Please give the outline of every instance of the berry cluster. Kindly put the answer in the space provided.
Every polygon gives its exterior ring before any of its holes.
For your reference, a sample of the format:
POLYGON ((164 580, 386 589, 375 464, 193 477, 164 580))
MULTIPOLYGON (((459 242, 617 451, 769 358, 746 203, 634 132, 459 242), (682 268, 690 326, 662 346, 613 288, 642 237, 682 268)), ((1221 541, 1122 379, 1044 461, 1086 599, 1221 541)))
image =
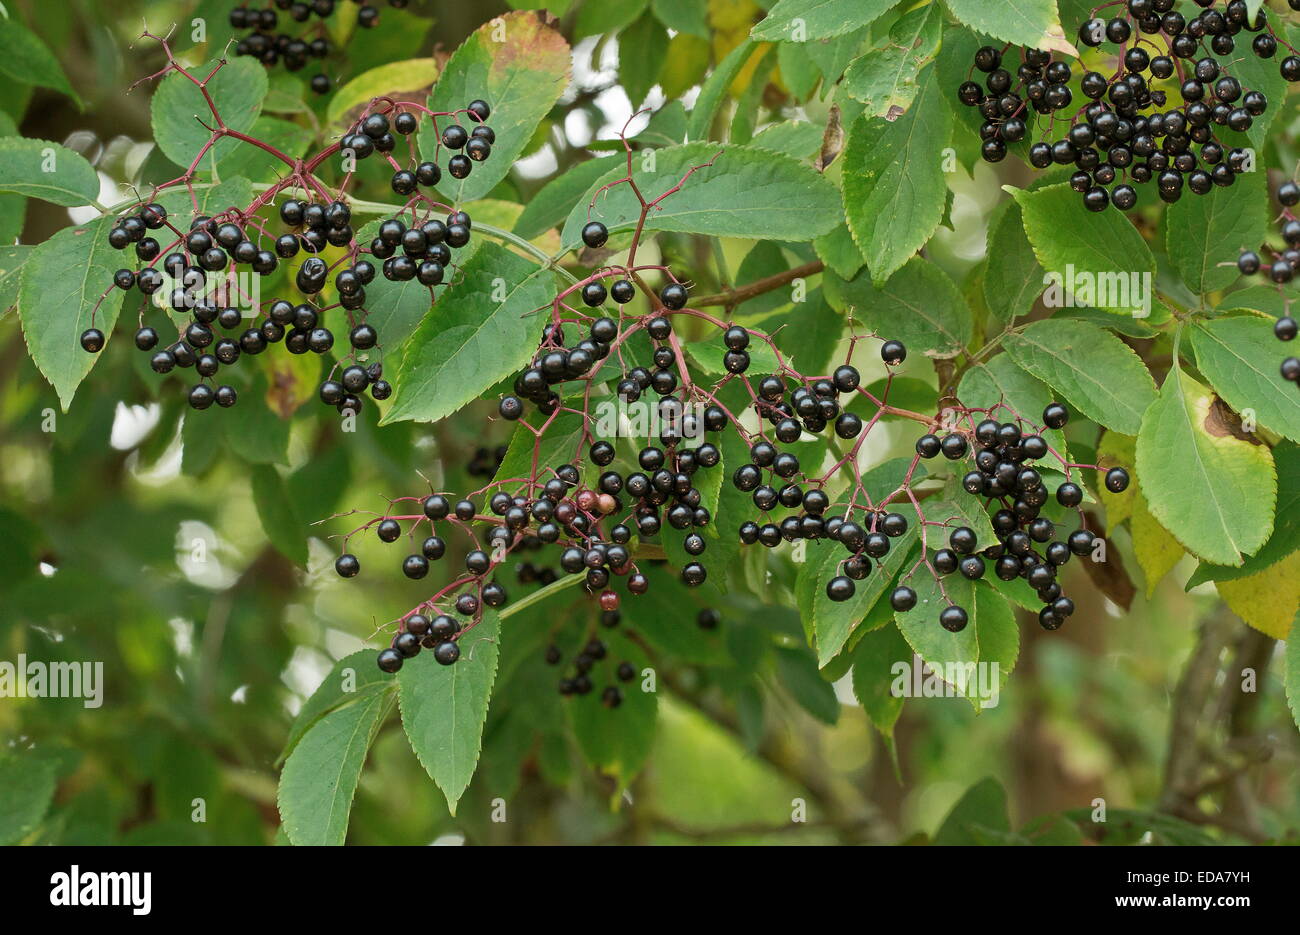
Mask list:
MULTIPOLYGON (((209 384, 222 368, 234 365, 243 354, 256 355, 284 335, 281 326, 245 328, 237 337, 220 337, 213 325, 233 334, 246 325, 239 306, 248 296, 226 275, 242 264, 261 277, 277 270, 277 255, 249 240, 237 212, 215 217, 196 215, 184 233, 175 226, 163 205, 152 201, 136 212, 120 217, 107 236, 110 246, 121 251, 134 244, 135 257, 146 265, 137 270, 122 268, 115 272, 113 287, 122 290, 137 289, 143 296, 154 296, 181 321, 179 340, 159 350, 160 334, 141 319, 134 341, 139 350, 151 353, 150 368, 163 375, 178 367, 194 367, 201 380, 189 392, 190 405, 203 410, 215 403, 225 408, 234 405, 238 396, 234 388, 224 384, 214 388, 209 384), (150 231, 168 230, 172 238, 165 249, 150 231)), ((81 334, 81 345, 87 352, 97 353, 105 346, 105 335, 93 326, 81 334)))
MULTIPOLYGON (((964 525, 951 529, 947 547, 935 551, 931 564, 941 577, 958 571, 967 579, 978 580, 986 574, 986 559, 993 562, 995 575, 1004 582, 1023 578, 1045 603, 1038 616, 1042 627, 1055 631, 1074 610, 1074 602, 1063 594, 1056 572, 1072 555, 1084 556, 1092 551, 1095 535, 1081 525, 1061 540, 1056 539, 1057 525, 1040 514, 1050 495, 1041 472, 1032 464, 1052 452, 1046 440, 1020 418, 1006 423, 986 417, 971 429, 956 428, 941 437, 930 432, 917 439, 916 452, 923 460, 941 456, 956 463, 972 459, 975 466, 960 479, 963 490, 982 501, 981 508, 994 510, 990 518, 997 541, 977 553, 977 532, 964 525)), ((1084 496, 1083 488, 1067 478, 1055 490, 1056 501, 1065 508, 1079 508, 1084 496)), ((967 625, 967 609, 951 604, 940 613, 940 623, 948 630, 958 632, 967 625)), ((1058 403, 1050 403, 1043 412, 1043 428, 1061 429, 1068 420, 1068 410, 1058 403)), ((1117 494, 1127 488, 1130 479, 1125 468, 1115 467, 1106 472, 1104 482, 1108 490, 1117 494)), ((916 593, 903 585, 890 595, 894 610, 907 611, 916 605, 916 593)))
MULTIPOLYGON (((281 20, 277 10, 284 12, 296 23, 308 23, 314 14, 322 22, 335 12, 337 0, 274 0, 273 4, 258 8, 238 6, 229 13, 229 23, 235 30, 249 30, 248 34, 240 38, 235 47, 236 55, 253 57, 269 68, 281 62, 290 73, 302 70, 313 60, 324 60, 334 51, 324 22, 310 26, 298 35, 278 31, 281 20)), ((375 27, 379 21, 379 9, 367 3, 358 10, 356 23, 363 28, 375 27)), ((318 72, 311 77, 309 84, 314 93, 326 94, 333 83, 325 73, 318 72)), ((400 8, 407 6, 407 0, 389 0, 391 7, 400 8)))
POLYGON ((390 182, 393 192, 404 197, 413 196, 421 187, 432 188, 441 181, 442 171, 438 163, 443 147, 452 152, 446 162, 448 174, 459 180, 469 175, 475 162, 484 162, 490 157, 495 138, 495 132, 486 122, 492 110, 484 100, 473 100, 463 111, 441 114, 429 112, 438 140, 434 160, 416 162, 414 145, 411 149, 410 167, 403 167, 390 155, 397 145, 393 132, 409 137, 419 129, 419 117, 411 105, 393 112, 391 124, 385 113, 372 113, 362 118, 340 141, 340 150, 351 153, 356 159, 366 159, 377 153, 382 154, 395 170, 390 182), (470 131, 457 121, 438 129, 438 117, 456 117, 461 115, 473 125, 470 131))
MULTIPOLYGON (((421 163, 414 172, 403 170, 390 155, 397 143, 391 131, 412 138, 425 116, 434 124, 457 113, 435 113, 414 102, 372 101, 343 139, 305 161, 290 157, 264 141, 229 128, 206 96, 216 129, 182 176, 155 187, 154 194, 184 184, 195 208, 184 232, 162 204, 152 199, 117 220, 107 239, 119 251, 133 245, 140 267, 117 270, 112 288, 138 291, 172 313, 179 339, 159 350, 160 332, 145 324, 142 310, 135 340, 138 348, 152 353, 151 367, 160 374, 194 366, 201 380, 188 393, 195 409, 234 405, 238 393, 232 385, 210 386, 221 368, 233 365, 242 355, 257 355, 281 340, 292 354, 326 354, 334 348, 335 336, 325 319, 336 308, 346 317, 350 347, 320 383, 319 398, 345 415, 359 413, 366 390, 374 400, 385 400, 393 393, 380 361, 369 359, 380 346, 377 330, 367 322, 366 289, 380 270, 390 282, 416 280, 433 290, 453 268, 452 250, 469 244, 471 223, 469 215, 415 191, 416 181, 433 186, 441 175, 436 163, 421 163), (204 153, 225 136, 260 149, 284 162, 292 171, 244 208, 230 207, 210 217, 199 213, 193 180, 204 153), (358 243, 346 190, 352 172, 335 192, 313 175, 330 156, 341 153, 360 158, 381 151, 395 169, 394 188, 412 195, 396 216, 383 222, 368 248, 358 243), (261 302, 260 279, 276 271, 281 260, 297 264, 293 283, 306 302, 275 298, 261 302), (271 231, 261 213, 278 199, 282 231, 271 231), (329 247, 343 248, 344 256, 331 264, 321 255, 329 247), (337 301, 328 305, 323 296, 331 277, 337 301), (240 278, 238 267, 246 266, 256 278, 240 278), (165 247, 152 233, 166 230, 165 247), (233 333, 228 337, 219 336, 213 326, 233 333)), ((476 124, 473 137, 456 123, 441 134, 480 160, 490 154, 489 104, 476 99, 463 112, 476 124)), ((146 34, 162 44, 169 64, 151 79, 175 72, 203 89, 224 66, 221 61, 201 80, 177 63, 165 39, 146 34)), ((98 354, 107 340, 93 322, 80 338, 84 350, 98 354)), ((273 23, 261 13, 242 8, 244 22, 273 23)), ((323 16, 333 11, 318 3, 314 11, 323 16)))
MULTIPOLYGON (((1079 41, 1086 47, 1119 46, 1117 67, 1108 78, 1104 69, 1083 71, 1079 87, 1088 102, 1072 116, 1064 136, 1053 140, 1054 116, 1040 138, 1028 147, 1027 159, 1033 167, 1075 166, 1070 182, 1089 210, 1102 211, 1111 202, 1124 211, 1138 204, 1137 186, 1154 180, 1161 201, 1177 202, 1185 188, 1198 196, 1234 183, 1236 175, 1251 169, 1249 151, 1221 140, 1215 127, 1244 133, 1270 106, 1265 93, 1245 87, 1233 73, 1233 56, 1241 33, 1254 33, 1249 52, 1262 59, 1273 59, 1280 44, 1295 52, 1274 30, 1262 8, 1252 21, 1245 0, 1230 0, 1220 12, 1212 0, 1196 0, 1203 10, 1190 20, 1174 8, 1176 0, 1124 0, 1124 13, 1111 19, 1091 18, 1079 26, 1079 41), (1181 102, 1165 110, 1170 99, 1181 102)), ((975 67, 988 74, 983 87, 971 80, 960 86, 957 97, 983 115, 983 159, 995 163, 1005 158, 1008 144, 1026 139, 1028 109, 1049 116, 1070 104, 1072 68, 1039 50, 1023 50, 1014 76, 1002 50, 986 47, 976 52, 975 67)), ((1300 81, 1300 53, 1283 57, 1279 70, 1287 81, 1300 81)))

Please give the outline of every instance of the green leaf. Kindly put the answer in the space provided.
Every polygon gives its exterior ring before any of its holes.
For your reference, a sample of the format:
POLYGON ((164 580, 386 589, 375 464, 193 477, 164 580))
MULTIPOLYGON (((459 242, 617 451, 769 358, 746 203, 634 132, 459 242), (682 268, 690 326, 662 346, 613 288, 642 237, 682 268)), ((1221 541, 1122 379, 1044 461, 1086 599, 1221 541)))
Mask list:
POLYGON ((1259 425, 1295 441, 1300 441, 1300 394, 1296 394, 1294 384, 1282 378, 1278 365, 1278 345, 1267 320, 1252 316, 1240 316, 1200 322, 1192 329, 1191 336, 1198 368, 1222 398, 1241 414, 1252 413, 1259 425))
POLYGON ((345 842, 352 803, 368 750, 392 706, 395 693, 390 689, 371 693, 320 718, 304 735, 286 761, 281 774, 277 799, 282 822, 290 841, 297 846, 341 845, 345 842))
POLYGON ((61 92, 74 100, 80 108, 81 101, 69 82, 57 59, 42 40, 18 21, 12 13, 6 13, 0 20, 0 73, 18 84, 46 87, 61 92))
POLYGON ((852 32, 872 22, 895 5, 896 0, 780 0, 751 31, 752 38, 773 41, 803 42, 808 39, 828 39, 852 32))
POLYGON ((1066 39, 1058 13, 1056 0, 1004 0, 994 3, 983 0, 943 0, 955 19, 973 30, 1016 45, 1061 52, 1076 57, 1078 52, 1066 39))
POLYGON ((943 168, 942 150, 949 145, 952 124, 950 110, 941 99, 933 68, 928 68, 918 80, 919 87, 913 107, 894 122, 862 115, 851 124, 842 160, 844 209, 852 235, 868 261, 873 279, 878 285, 888 279, 928 241, 941 222, 947 197, 947 183, 943 168))
POLYGON ((278 760, 282 763, 303 736, 324 716, 342 706, 361 700, 375 691, 392 691, 394 676, 379 669, 375 662, 376 652, 372 649, 364 649, 351 654, 337 661, 299 711, 290 730, 288 738, 278 760))
POLYGON ((503 377, 525 365, 533 351, 529 342, 537 323, 526 315, 550 303, 554 295, 551 274, 497 244, 485 243, 461 270, 462 280, 450 288, 427 315, 406 344, 394 385, 399 388, 383 423, 402 420, 437 421, 461 408, 503 377))
POLYGON ((263 530, 271 544, 287 558, 301 566, 306 566, 308 554, 306 525, 298 514, 295 502, 279 472, 272 466, 263 464, 253 467, 250 473, 253 498, 263 530))
POLYGON ((701 87, 689 116, 688 127, 688 139, 693 140, 709 139, 710 128, 722 103, 726 99, 729 87, 756 49, 755 43, 746 39, 729 52, 722 61, 718 63, 701 87))
MULTIPOLYGON (((438 71, 436 60, 431 58, 417 58, 387 63, 369 70, 350 80, 336 91, 331 98, 326 113, 326 120, 336 131, 341 132, 353 124, 364 107, 373 99, 380 96, 400 101, 417 101, 425 97, 436 79, 438 71)), ((455 106, 464 107, 469 98, 455 106)))
POLYGON ((663 24, 679 33, 684 33, 706 39, 713 38, 709 25, 707 7, 696 0, 652 0, 650 7, 663 24))
POLYGON ((1238 567, 1202 563, 1187 582, 1186 588, 1190 589, 1206 581, 1226 581, 1255 575, 1278 563, 1300 548, 1300 446, 1284 443, 1275 448, 1273 452, 1278 484, 1278 494, 1273 531, 1266 544, 1238 567))
POLYGON ((1150 313, 1151 284, 1155 271, 1155 260, 1146 242, 1130 221, 1118 210, 1091 212, 1083 207, 1080 196, 1064 183, 1029 191, 1008 188, 1022 209, 1025 230, 1040 264, 1046 273, 1054 275, 1077 304, 1144 318, 1150 313), (1133 293, 1142 291, 1144 282, 1147 302, 1133 293))
POLYGON ((578 38, 617 32, 632 23, 646 8, 649 0, 627 0, 619 3, 583 3, 579 10, 573 34, 578 38))
POLYGON ((281 418, 271 410, 265 399, 267 388, 266 378, 258 373, 249 389, 242 393, 238 407, 227 415, 234 417, 223 421, 226 425, 224 444, 235 454, 250 464, 288 464, 289 420, 281 418))
POLYGON ((888 121, 895 121, 911 107, 919 92, 921 80, 930 73, 922 70, 934 60, 939 48, 943 17, 936 3, 913 10, 899 18, 891 28, 885 45, 858 58, 844 74, 841 86, 851 97, 865 105, 864 116, 881 117, 888 121))
POLYGON ((935 835, 933 841, 934 845, 978 845, 986 843, 981 832, 1010 832, 1010 823, 1006 792, 996 780, 990 777, 981 780, 969 788, 954 806, 935 835))
POLYGON ((779 647, 775 651, 778 675, 781 683, 799 705, 814 717, 826 724, 833 725, 839 720, 840 706, 833 686, 821 676, 815 657, 808 650, 779 647))
MULTIPOLYGON (((505 14, 484 24, 463 42, 446 64, 427 105, 434 111, 457 111, 476 99, 487 101, 493 111, 488 122, 497 136, 490 159, 474 165, 471 174, 459 182, 446 175, 438 188, 458 203, 484 197, 508 174, 514 162, 522 155, 537 127, 564 91, 570 76, 570 49, 558 31, 545 24, 545 14, 520 11, 505 14)), ((423 121, 419 137, 419 148, 425 159, 434 159, 439 142, 430 121, 423 121)))
MULTIPOLYGON (((204 125, 213 126, 212 115, 200 89, 185 76, 173 73, 162 80, 151 101, 151 119, 155 140, 164 154, 179 166, 189 166, 212 136, 204 125)), ((269 89, 265 67, 250 57, 238 57, 225 64, 207 84, 207 90, 227 127, 240 132, 250 131, 261 111, 262 102, 269 89)), ((232 137, 218 141, 205 155, 204 164, 219 161, 237 147, 247 145, 232 137)), ((197 74, 206 75, 211 66, 206 65, 198 67, 197 74)))
POLYGON ((647 12, 620 33, 619 38, 619 50, 620 80, 634 108, 639 107, 657 82, 669 41, 668 34, 658 20, 647 12))
MULTIPOLYGON (((987 409, 1005 406, 991 415, 1004 421, 1017 415, 1041 427, 1042 412, 1053 399, 1047 387, 1020 368, 1009 354, 999 354, 988 361, 971 367, 963 376, 956 394, 965 406, 987 409)), ((1066 451, 1066 442, 1061 430, 1049 429, 1040 433, 1050 446, 1064 456, 1066 451)))
POLYGON ((18 301, 24 266, 35 248, 31 245, 14 244, 0 247, 0 320, 18 301))
POLYGON ((18 298, 19 315, 28 349, 36 365, 57 392, 62 409, 67 412, 77 388, 101 355, 84 352, 79 341, 82 332, 93 324, 110 339, 122 303, 123 291, 109 288, 101 303, 100 299, 120 264, 120 258, 108 243, 108 233, 114 219, 106 215, 82 226, 67 227, 34 249, 23 267, 23 279, 18 298))
POLYGON ((1140 357, 1119 338, 1107 331, 1085 322, 1071 319, 1049 319, 1031 324, 1021 334, 1008 334, 1002 343, 1010 356, 1024 369, 1061 393, 1068 402, 1093 421, 1124 434, 1137 434, 1144 413, 1156 396, 1155 383, 1140 357))
POLYGON ((1265 543, 1273 526, 1276 480, 1273 459, 1267 446, 1235 436, 1218 406, 1212 392, 1183 373, 1176 362, 1157 398, 1143 417, 1136 447, 1138 476, 1154 517, 1192 553, 1217 564, 1238 566, 1265 543))
MULTIPOLYGON (((703 166, 692 173, 679 192, 667 197, 646 219, 645 230, 703 234, 712 236, 807 242, 833 228, 840 213, 839 198, 833 184, 813 169, 791 157, 749 146, 690 143, 654 151, 654 172, 640 171, 645 160, 634 158, 633 167, 636 181, 647 200, 655 199, 677 185, 691 168, 703 166)), ((634 230, 641 206, 628 185, 619 185, 597 196, 597 190, 625 175, 625 167, 615 167, 597 180, 573 208, 563 229, 562 242, 567 249, 581 244, 580 229, 591 219, 601 220, 611 232, 634 230)))
POLYGON ((595 181, 619 165, 626 165, 626 155, 617 154, 579 162, 549 181, 538 191, 530 197, 514 226, 514 233, 528 239, 536 238, 549 230, 562 224, 583 195, 590 190, 595 181))
POLYGON ((0 137, 0 190, 37 198, 54 204, 71 207, 97 203, 100 187, 99 179, 93 167, 78 153, 53 142, 17 137, 0 137))
POLYGON ((875 727, 887 738, 892 738, 894 728, 903 706, 903 695, 894 693, 895 667, 902 663, 910 677, 912 658, 912 650, 896 625, 888 625, 876 630, 865 633, 858 642, 852 654, 852 685, 854 694, 875 727))
POLYGON ((1239 277, 1236 261, 1241 251, 1258 245, 1260 233, 1268 224, 1265 173, 1247 174, 1230 188, 1216 186, 1205 196, 1180 199, 1165 210, 1165 232, 1168 255, 1186 286, 1194 293, 1201 294, 1224 289, 1239 277))
POLYGON ((50 806, 57 785, 56 760, 10 754, 0 759, 0 814, 0 846, 17 843, 37 828, 50 806))
POLYGON ((614 778, 619 792, 627 787, 644 766, 653 748, 658 716, 657 693, 642 690, 642 673, 649 665, 649 660, 642 649, 617 630, 602 634, 612 658, 631 662, 639 675, 632 681, 619 685, 623 702, 613 709, 602 704, 599 688, 586 696, 571 695, 564 701, 575 738, 586 762, 593 767, 614 778))
POLYGON ((853 279, 866 264, 866 260, 848 228, 847 223, 842 223, 829 233, 821 236, 813 243, 818 256, 828 268, 835 272, 843 280, 853 279))
MULTIPOLYGON (((980 585, 955 574, 944 579, 945 599, 939 585, 923 565, 911 579, 899 581, 913 588, 917 595, 917 604, 913 609, 895 615, 899 628, 913 649, 942 680, 953 686, 956 693, 978 703, 987 695, 990 701, 998 686, 987 684, 988 673, 977 670, 973 664, 983 661, 999 663, 1003 677, 1010 668, 1007 664, 1008 647, 1015 645, 1015 637, 1006 631, 1015 629, 1014 618, 1004 598, 986 585, 980 585), (954 634, 939 624, 939 614, 950 602, 967 610, 968 622, 964 629, 954 634)), ((1010 662, 1014 664, 1014 652, 1010 652, 1010 662)))
POLYGON ((972 318, 965 301, 955 283, 936 265, 919 257, 910 260, 881 286, 873 285, 865 272, 846 284, 831 281, 829 288, 837 293, 856 319, 863 322, 882 336, 903 341, 912 353, 920 352, 931 358, 949 358, 959 354, 971 338, 972 318))
POLYGON ((983 293, 992 319, 1004 327, 1010 325, 1014 319, 1029 313, 1043 289, 1043 271, 1025 234, 1021 210, 1018 204, 1011 202, 994 226, 989 229, 987 252, 990 261, 985 269, 983 280, 983 293))
POLYGON ((398 674, 399 698, 403 725, 411 745, 419 760, 446 798, 451 814, 455 815, 457 803, 468 786, 478 763, 483 731, 496 674, 498 658, 499 621, 495 611, 485 608, 481 622, 457 638, 462 657, 452 666, 441 667, 427 651, 407 660, 398 674))

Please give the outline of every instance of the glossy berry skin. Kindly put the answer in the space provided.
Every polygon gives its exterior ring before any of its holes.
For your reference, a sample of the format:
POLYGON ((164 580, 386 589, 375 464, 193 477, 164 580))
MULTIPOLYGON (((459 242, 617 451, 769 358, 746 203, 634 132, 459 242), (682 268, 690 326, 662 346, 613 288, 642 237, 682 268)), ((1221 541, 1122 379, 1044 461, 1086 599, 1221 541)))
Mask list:
POLYGON ((912 588, 905 586, 899 586, 891 593, 890 600, 892 609, 898 612, 905 612, 915 607, 917 602, 917 597, 916 593, 912 588))
POLYGON ((881 358, 888 365, 892 366, 900 364, 906 359, 907 353, 906 347, 902 342, 894 340, 889 340, 884 343, 881 348, 881 358))
POLYGON ((849 577, 841 575, 832 578, 827 584, 826 593, 829 599, 836 602, 846 601, 853 597, 855 590, 855 585, 849 577))
POLYGON ((610 295, 613 301, 621 305, 630 302, 635 296, 635 288, 631 282, 627 280, 616 280, 610 288, 610 295))
POLYGON ((941 443, 939 438, 932 434, 926 434, 917 439, 915 446, 915 450, 922 458, 931 459, 940 454, 941 448, 941 443))
POLYGON ((1278 319, 1275 323, 1274 328, 1275 335, 1279 340, 1286 341, 1291 341, 1296 337, 1297 331, 1297 323, 1294 318, 1287 316, 1278 319))
POLYGON ((673 310, 678 310, 685 307, 688 297, 687 288, 679 283, 669 283, 661 289, 659 297, 662 304, 667 308, 673 310))
POLYGON ((382 651, 378 654, 377 661, 378 666, 382 671, 390 674, 395 673, 401 669, 404 660, 402 654, 393 648, 389 648, 382 651))
POLYGON ((954 605, 946 608, 940 613, 940 623, 942 627, 950 632, 959 632, 965 628, 968 622, 967 612, 962 608, 954 605))
POLYGON ((523 413, 524 405, 522 401, 517 397, 513 396, 507 396, 502 398, 499 404, 499 412, 501 416, 507 420, 512 421, 518 420, 523 413))
POLYGON ((454 664, 460 657, 460 650, 457 642, 449 640, 436 644, 433 651, 435 660, 440 664, 446 666, 454 664))
POLYGON ((1127 489, 1130 480, 1128 472, 1123 467, 1114 467, 1107 471, 1105 478, 1105 485, 1108 490, 1113 493, 1120 493, 1127 489))
POLYGON ((1043 416, 1043 421, 1045 426, 1056 429, 1062 428, 1068 421, 1069 415, 1068 410, 1062 405, 1058 403, 1051 403, 1044 409, 1043 416))
POLYGON ((955 460, 965 457, 968 451, 968 443, 964 435, 953 433, 944 437, 940 443, 941 451, 946 459, 955 460))
POLYGON ((80 342, 82 349, 90 353, 97 353, 102 350, 105 344, 105 336, 101 330, 94 328, 90 328, 85 330, 80 337, 80 342))
POLYGON ((349 553, 344 553, 335 561, 335 569, 340 577, 349 578, 355 577, 360 572, 360 564, 356 556, 349 553))
POLYGON ((591 221, 584 226, 581 232, 581 236, 584 243, 588 247, 595 249, 601 247, 608 241, 608 231, 606 227, 603 223, 596 221, 591 221))

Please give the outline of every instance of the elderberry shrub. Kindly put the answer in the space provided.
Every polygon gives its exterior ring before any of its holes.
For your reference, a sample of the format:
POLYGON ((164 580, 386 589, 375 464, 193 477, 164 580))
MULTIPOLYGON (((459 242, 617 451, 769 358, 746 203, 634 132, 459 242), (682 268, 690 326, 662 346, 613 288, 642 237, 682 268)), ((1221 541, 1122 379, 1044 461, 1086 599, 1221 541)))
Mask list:
MULTIPOLYGON (((312 60, 325 60, 335 51, 323 23, 311 24, 312 17, 322 21, 333 15, 342 4, 333 0, 274 0, 262 6, 244 5, 230 10, 229 21, 233 29, 249 31, 236 42, 235 55, 253 57, 268 68, 281 64, 290 72, 297 72, 307 67, 312 60), (293 24, 302 24, 295 33, 293 24)), ((361 5, 356 17, 357 25, 369 29, 379 24, 380 13, 376 6, 366 3, 361 5)), ((322 70, 313 75, 308 83, 317 94, 327 93, 333 85, 330 79, 322 70)), ((389 0, 390 7, 401 8, 408 6, 408 0, 389 0)))
MULTIPOLYGON (((1204 9, 1189 19, 1169 0, 1125 0, 1117 14, 1106 20, 1095 16, 1080 25, 1077 38, 1083 47, 1112 53, 1114 62, 1099 60, 1095 52, 1071 63, 1036 49, 1021 49, 1012 61, 1008 49, 980 48, 972 67, 983 74, 982 83, 969 79, 957 88, 957 99, 981 113, 982 158, 991 163, 1003 160, 1011 146, 1038 136, 1028 147, 1027 158, 1033 167, 1074 166, 1070 182, 1089 210, 1102 211, 1110 204, 1127 211, 1138 203, 1138 187, 1154 181, 1159 198, 1172 204, 1187 190, 1198 196, 1234 183, 1236 175, 1252 169, 1250 153, 1219 138, 1217 126, 1244 134, 1271 104, 1265 93, 1243 85, 1234 67, 1245 54, 1272 60, 1280 43, 1263 8, 1251 20, 1245 0, 1231 0, 1221 12, 1212 2, 1198 2, 1204 9), (1078 110, 1069 85, 1078 71, 1085 103, 1078 110), (1060 138, 1049 138, 1066 114, 1070 117, 1060 138), (1247 50, 1239 47, 1253 34, 1247 50)), ((1289 82, 1300 80, 1300 55, 1283 57, 1279 72, 1289 82)))

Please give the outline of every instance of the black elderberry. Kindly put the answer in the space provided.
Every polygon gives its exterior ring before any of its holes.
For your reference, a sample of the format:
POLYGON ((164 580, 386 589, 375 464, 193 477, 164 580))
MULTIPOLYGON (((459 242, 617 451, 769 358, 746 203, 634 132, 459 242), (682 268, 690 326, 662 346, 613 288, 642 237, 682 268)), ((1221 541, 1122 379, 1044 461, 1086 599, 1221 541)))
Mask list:
POLYGON ((590 221, 582 228, 581 235, 584 244, 592 249, 604 246, 608 239, 608 230, 603 223, 596 221, 590 221))
POLYGON ((967 612, 959 606, 952 605, 945 608, 940 615, 940 623, 942 627, 950 632, 959 632, 965 628, 968 622, 967 612))
POLYGON ((689 296, 686 287, 679 283, 669 283, 660 290, 659 298, 663 306, 671 310, 678 310, 684 307, 689 296))
POLYGON ((86 351, 92 353, 97 353, 102 350, 105 344, 105 336, 101 330, 94 328, 84 330, 80 337, 80 343, 82 348, 86 351))

